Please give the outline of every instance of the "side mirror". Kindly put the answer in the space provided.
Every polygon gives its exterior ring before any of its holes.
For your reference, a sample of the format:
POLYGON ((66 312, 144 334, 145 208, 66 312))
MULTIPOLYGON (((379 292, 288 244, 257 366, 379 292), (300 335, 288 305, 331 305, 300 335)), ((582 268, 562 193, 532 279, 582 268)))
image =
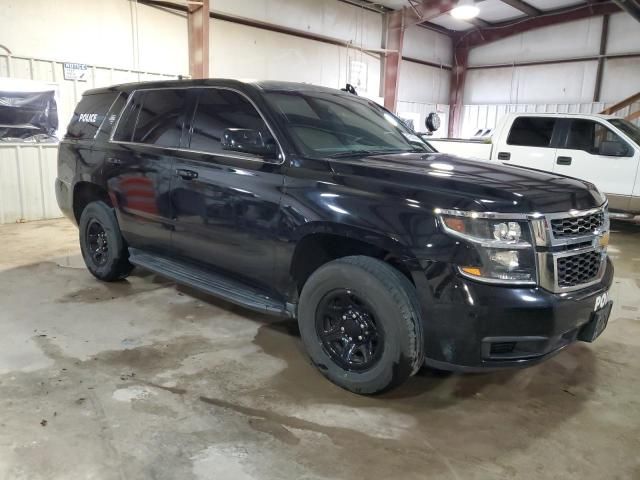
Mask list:
POLYGON ((612 156, 623 157, 628 155, 628 149, 627 145, 622 142, 618 141, 603 141, 600 145, 598 153, 599 155, 608 156, 612 156))
POLYGON ((221 142, 223 150, 248 153, 271 159, 275 159, 277 155, 277 147, 275 142, 270 136, 266 138, 264 134, 258 130, 234 128, 228 128, 223 131, 221 142))

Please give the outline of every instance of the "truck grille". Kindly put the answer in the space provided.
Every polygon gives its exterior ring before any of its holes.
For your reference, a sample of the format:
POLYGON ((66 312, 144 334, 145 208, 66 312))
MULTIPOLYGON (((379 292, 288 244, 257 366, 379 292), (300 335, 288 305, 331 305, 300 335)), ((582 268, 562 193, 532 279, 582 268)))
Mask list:
POLYGON ((584 284, 596 279, 600 269, 602 253, 598 251, 590 251, 574 255, 561 257, 557 258, 557 281, 559 287, 573 287, 579 285, 584 284))
POLYGON ((556 238, 570 237, 589 234, 603 226, 605 217, 603 210, 591 214, 578 217, 572 217, 556 219, 551 220, 551 224, 553 236, 556 238))

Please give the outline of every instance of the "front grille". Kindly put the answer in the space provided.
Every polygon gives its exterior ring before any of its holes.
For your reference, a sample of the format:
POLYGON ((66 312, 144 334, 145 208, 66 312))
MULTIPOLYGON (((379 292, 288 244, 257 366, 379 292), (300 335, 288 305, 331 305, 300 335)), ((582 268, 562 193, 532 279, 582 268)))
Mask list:
POLYGON ((604 223, 604 211, 601 211, 588 215, 577 217, 572 217, 556 219, 551 220, 551 224, 553 235, 556 238, 570 237, 588 234, 592 233, 593 231, 602 227, 604 223))
POLYGON ((591 251, 583 253, 557 258, 557 281, 559 287, 572 287, 584 284, 596 279, 601 265, 602 253, 597 251, 591 251))

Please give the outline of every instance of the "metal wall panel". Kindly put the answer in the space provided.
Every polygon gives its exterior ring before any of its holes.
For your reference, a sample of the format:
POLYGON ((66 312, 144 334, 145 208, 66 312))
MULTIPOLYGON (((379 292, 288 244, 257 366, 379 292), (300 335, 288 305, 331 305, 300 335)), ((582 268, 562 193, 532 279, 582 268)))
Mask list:
MULTIPOLYGON (((485 105, 465 105, 463 108, 463 116, 461 138, 468 138, 474 135, 477 130, 488 128, 495 128, 498 123, 504 114, 511 112, 550 113, 582 113, 586 114, 597 113, 612 105, 612 103, 594 102, 596 103, 561 104, 557 103, 549 104, 507 104, 485 105)), ((617 116, 624 117, 635 111, 640 110, 640 103, 636 103, 616 113, 617 116)), ((634 122, 638 124, 640 119, 634 122)))
POLYGON ((57 160, 57 145, 30 145, 9 144, 0 146, 0 224, 61 217, 55 197, 54 182, 56 176, 57 160))
MULTIPOLYGON (((4 143, 0 142, 0 224, 61 217, 55 197, 54 184, 57 168, 57 144, 42 144, 4 143)), ((49 84, 58 91, 58 110, 60 125, 60 132, 64 132, 75 107, 83 92, 88 89, 120 83, 169 79, 175 79, 178 75, 129 70, 99 66, 90 66, 88 82, 68 81, 63 79, 63 62, 17 56, 0 53, 0 77, 33 80, 49 84)))
POLYGON ((61 127, 63 132, 84 90, 121 83, 173 79, 177 78, 177 74, 170 74, 121 69, 102 66, 90 66, 88 78, 86 82, 64 80, 63 75, 63 62, 25 57, 0 53, 0 77, 33 80, 50 84, 58 89, 59 102, 58 111, 61 127))

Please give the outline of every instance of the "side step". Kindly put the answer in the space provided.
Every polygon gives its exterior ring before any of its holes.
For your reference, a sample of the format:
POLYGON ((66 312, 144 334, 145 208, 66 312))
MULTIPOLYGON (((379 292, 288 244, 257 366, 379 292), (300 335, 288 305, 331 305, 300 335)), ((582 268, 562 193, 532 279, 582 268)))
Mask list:
POLYGON ((130 256, 129 261, 133 264, 179 283, 238 305, 263 313, 291 318, 291 311, 285 303, 271 297, 259 290, 234 280, 229 279, 217 273, 181 262, 145 252, 133 248, 129 248, 130 256))

